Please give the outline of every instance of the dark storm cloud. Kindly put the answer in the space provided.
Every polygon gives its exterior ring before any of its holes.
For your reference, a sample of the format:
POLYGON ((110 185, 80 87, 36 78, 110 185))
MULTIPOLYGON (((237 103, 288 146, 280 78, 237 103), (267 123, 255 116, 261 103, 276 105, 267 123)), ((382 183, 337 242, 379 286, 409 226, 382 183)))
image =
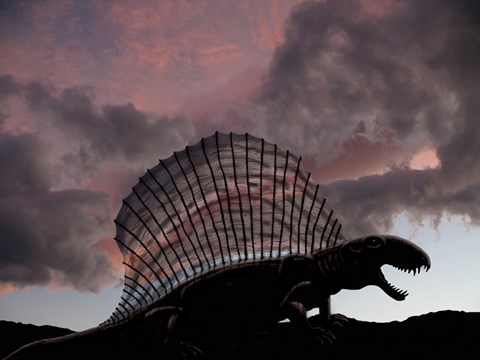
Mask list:
POLYGON ((393 225, 391 216, 403 212, 409 213, 411 219, 418 220, 427 214, 433 216, 437 219, 442 215, 446 201, 451 201, 452 197, 447 199, 439 192, 432 179, 435 175, 436 170, 419 170, 397 169, 382 175, 371 175, 362 177, 357 180, 345 180, 337 181, 323 187, 323 192, 328 199, 331 206, 335 209, 339 209, 348 231, 352 234, 368 234, 383 229, 388 229, 393 225))
POLYGON ((438 224, 446 211, 449 215, 460 215, 468 224, 480 226, 480 183, 477 179, 473 184, 460 187, 454 191, 446 191, 441 188, 441 174, 436 170, 418 170, 398 169, 382 175, 373 175, 362 177, 357 180, 347 180, 337 181, 323 187, 324 194, 335 209, 339 209, 342 216, 351 234, 365 234, 392 227, 394 215, 405 212, 413 224, 420 224, 427 214, 434 226, 438 224))
MULTIPOLYGON (((480 55, 479 6, 467 1, 404 1, 383 3, 387 11, 377 12, 355 1, 334 0, 322 2, 306 2, 294 9, 287 25, 284 44, 277 49, 264 82, 258 91, 255 111, 263 116, 260 126, 264 134, 304 155, 311 155, 319 165, 336 157, 350 139, 360 136, 372 142, 381 141, 402 147, 407 158, 428 141, 435 149, 441 165, 437 170, 413 171, 406 168, 378 175, 333 183, 327 189, 346 216, 354 232, 389 227, 394 215, 406 210, 413 214, 439 216, 445 211, 470 217, 472 222, 480 223, 477 201, 480 184, 480 128, 478 95, 480 91, 480 55)), ((381 4, 370 2, 374 7, 381 4)))
POLYGON ((42 84, 34 82, 26 85, 26 97, 30 110, 34 113, 43 115, 68 137, 78 144, 78 152, 66 155, 65 160, 77 162, 79 167, 85 170, 96 166, 103 161, 121 159, 130 162, 140 161, 146 159, 153 161, 154 157, 170 155, 172 149, 177 149, 185 145, 186 137, 192 135, 193 127, 189 122, 182 118, 170 118, 140 111, 131 103, 123 105, 108 105, 98 106, 95 101, 93 89, 86 87, 77 87, 67 88, 58 93, 42 84))
MULTIPOLYGON (((59 173, 64 173, 80 182, 100 168, 106 162, 121 162, 126 166, 143 169, 154 164, 158 158, 170 156, 172 151, 183 148, 195 132, 191 122, 182 117, 169 117, 139 110, 131 103, 119 105, 106 104, 100 105, 96 103, 94 88, 86 86, 69 87, 60 90, 51 85, 38 81, 22 82, 9 75, 0 75, 0 101, 15 97, 24 101, 29 112, 34 120, 32 126, 45 135, 53 130, 60 139, 55 139, 52 145, 60 158, 56 165, 59 173)), ((8 112, 0 111, 0 130, 10 116, 8 112)), ((11 124, 20 123, 12 119, 11 124)))
POLYGON ((14 135, 1 133, 0 138, 0 232, 0 283, 10 283, 16 286, 35 285, 46 285, 54 278, 54 283, 72 286, 80 290, 98 291, 105 281, 111 280, 112 274, 111 264, 105 253, 91 251, 88 247, 105 232, 106 224, 105 214, 108 202, 105 194, 84 190, 51 190, 50 174, 45 159, 45 146, 36 136, 28 134, 14 135))
POLYGON ((144 171, 143 163, 154 166, 159 157, 169 155, 186 144, 185 136, 191 133, 191 124, 180 118, 172 119, 140 111, 133 104, 97 106, 93 89, 86 87, 74 87, 58 90, 54 87, 37 81, 24 83, 9 75, 2 75, 0 79, 0 98, 5 99, 15 97, 23 103, 33 122, 12 111, 10 125, 23 122, 29 125, 11 132, 0 127, 0 242, 0 284, 9 283, 16 286, 58 284, 68 285, 80 290, 96 291, 113 278, 112 264, 106 253, 96 250, 92 246, 101 239, 112 235, 113 230, 110 206, 127 191, 122 181, 105 178, 112 175, 107 171, 100 172, 102 178, 96 178, 97 182, 106 184, 107 193, 91 191, 84 189, 65 189, 61 182, 74 176, 78 183, 82 183, 97 175, 106 162, 123 169, 122 175, 133 173, 140 168, 144 171))
POLYGON ((424 124, 418 121, 419 117, 430 118, 444 115, 445 83, 437 80, 437 75, 429 71, 425 73, 427 64, 421 52, 425 50, 421 41, 440 41, 424 29, 436 28, 436 24, 424 25, 420 28, 411 29, 410 20, 416 25, 424 20, 421 16, 402 7, 394 15, 382 17, 372 15, 363 8, 360 2, 340 1, 306 2, 294 10, 287 25, 285 43, 278 48, 272 61, 268 75, 260 90, 259 99, 266 112, 266 132, 276 134, 279 138, 286 137, 286 143, 303 142, 302 153, 317 153, 318 163, 330 159, 342 151, 342 145, 361 129, 361 134, 371 140, 385 140, 393 132, 398 141, 414 136, 416 132, 423 130, 424 124))

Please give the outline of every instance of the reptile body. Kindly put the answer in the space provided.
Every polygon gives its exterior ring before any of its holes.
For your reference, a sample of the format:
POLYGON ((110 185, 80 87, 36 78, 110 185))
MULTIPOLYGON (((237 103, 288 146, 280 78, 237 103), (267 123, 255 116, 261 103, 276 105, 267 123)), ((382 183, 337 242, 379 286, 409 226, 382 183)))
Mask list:
POLYGON ((96 339, 120 336, 154 336, 158 341, 178 342, 196 333, 214 337, 221 333, 235 338, 241 334, 264 330, 284 319, 289 319, 306 338, 317 339, 320 345, 333 342, 334 337, 327 329, 330 318, 330 296, 344 289, 360 289, 369 285, 376 285, 396 301, 404 300, 407 294, 388 283, 380 269, 387 264, 409 272, 431 267, 428 255, 412 242, 392 235, 371 235, 351 240, 342 232, 340 224, 319 194, 319 186, 312 184, 310 177, 300 166, 301 159, 251 135, 217 134, 175 154, 147 172, 126 199, 116 220, 117 232, 116 240, 124 256, 125 272, 125 289, 120 303, 110 319, 95 328, 61 338, 45 340, 27 345, 6 359, 19 359, 43 347, 88 338, 96 339), (310 325, 305 312, 319 307, 323 328, 315 328, 310 325))

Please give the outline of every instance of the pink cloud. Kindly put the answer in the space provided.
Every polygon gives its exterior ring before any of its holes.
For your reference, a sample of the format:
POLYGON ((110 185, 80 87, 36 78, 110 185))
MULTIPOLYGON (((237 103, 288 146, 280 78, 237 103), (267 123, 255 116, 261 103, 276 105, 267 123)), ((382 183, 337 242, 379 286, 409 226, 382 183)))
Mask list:
POLYGON ((7 283, 5 284, 0 284, 0 296, 2 296, 12 292, 21 290, 25 290, 28 288, 26 287, 16 287, 11 284, 7 283))
POLYGON ((40 4, 34 3, 24 3, 18 24, 5 20, 0 27, 3 35, 0 51, 5 55, 0 60, 1 70, 25 80, 41 78, 59 86, 87 84, 96 88, 99 102, 122 103, 133 101, 141 108, 166 114, 184 110, 183 105, 205 92, 212 92, 230 82, 238 74, 255 65, 259 69, 265 68, 273 50, 282 38, 283 22, 296 0, 280 0, 276 1, 212 1, 206 2, 170 1, 139 3, 126 1, 101 3, 49 2, 40 4))
POLYGON ((372 142, 362 137, 358 137, 352 139, 344 144, 344 151, 338 156, 319 168, 312 163, 312 168, 316 170, 312 174, 317 182, 325 184, 336 180, 345 179, 356 179, 366 174, 379 174, 384 172, 390 166, 403 160, 405 155, 403 149, 399 146, 391 142, 382 141, 372 142))

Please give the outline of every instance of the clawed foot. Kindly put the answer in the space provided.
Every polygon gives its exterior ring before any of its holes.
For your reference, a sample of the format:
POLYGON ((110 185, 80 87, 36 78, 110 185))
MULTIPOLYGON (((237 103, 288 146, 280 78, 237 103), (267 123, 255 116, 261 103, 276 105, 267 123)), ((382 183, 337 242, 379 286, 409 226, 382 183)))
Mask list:
POLYGON ((199 359, 203 358, 203 352, 197 347, 191 344, 184 342, 169 342, 165 344, 164 353, 163 353, 166 359, 179 359, 186 360, 195 359, 199 359))
POLYGON ((345 316, 341 314, 332 314, 330 318, 330 323, 335 327, 342 327, 342 328, 350 322, 350 319, 345 316))
POLYGON ((336 338, 331 331, 325 329, 321 327, 316 327, 312 329, 315 337, 314 341, 323 348, 330 348, 334 346, 337 340, 336 338))
POLYGON ((179 343, 180 349, 180 353, 182 357, 182 359, 186 360, 195 359, 199 359, 203 356, 203 352, 197 347, 187 343, 181 342, 179 343))

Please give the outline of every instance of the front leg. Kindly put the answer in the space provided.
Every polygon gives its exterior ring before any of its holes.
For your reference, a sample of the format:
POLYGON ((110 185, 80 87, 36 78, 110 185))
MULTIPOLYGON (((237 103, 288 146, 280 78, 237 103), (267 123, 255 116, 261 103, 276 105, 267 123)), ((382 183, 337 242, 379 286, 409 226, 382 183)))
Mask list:
POLYGON ((284 299, 281 304, 282 311, 289 320, 293 324, 308 338, 312 338, 313 342, 318 342, 322 346, 326 345, 331 346, 336 340, 335 336, 328 330, 324 327, 313 327, 310 323, 307 317, 307 309, 304 304, 298 299, 302 298, 301 294, 312 290, 312 286, 310 282, 306 281, 298 284, 291 289, 284 299))
POLYGON ((279 269, 280 287, 283 298, 281 300, 281 307, 290 302, 297 302, 302 303, 306 310, 318 307, 320 312, 321 319, 323 323, 328 323, 331 317, 330 304, 330 297, 326 290, 318 280, 317 264, 312 258, 299 255, 293 255, 284 259, 280 265, 279 269))
POLYGON ((297 255, 287 257, 283 260, 279 268, 280 287, 281 291, 284 295, 280 302, 280 306, 283 313, 307 338, 313 337, 314 342, 320 342, 321 345, 332 344, 336 338, 326 329, 323 322, 321 327, 313 327, 310 323, 307 317, 307 310, 319 306, 323 316, 327 321, 330 316, 330 311, 328 298, 322 297, 322 289, 315 283, 316 269, 316 264, 311 258, 297 255), (324 301, 319 300, 324 298, 324 301))
POLYGON ((319 311, 319 319, 321 324, 325 326, 332 327, 344 327, 350 320, 346 317, 340 314, 331 314, 331 304, 330 297, 320 300, 319 311))
POLYGON ((326 324, 330 322, 331 318, 331 305, 330 296, 326 298, 321 300, 319 306, 319 313, 321 321, 326 324))

